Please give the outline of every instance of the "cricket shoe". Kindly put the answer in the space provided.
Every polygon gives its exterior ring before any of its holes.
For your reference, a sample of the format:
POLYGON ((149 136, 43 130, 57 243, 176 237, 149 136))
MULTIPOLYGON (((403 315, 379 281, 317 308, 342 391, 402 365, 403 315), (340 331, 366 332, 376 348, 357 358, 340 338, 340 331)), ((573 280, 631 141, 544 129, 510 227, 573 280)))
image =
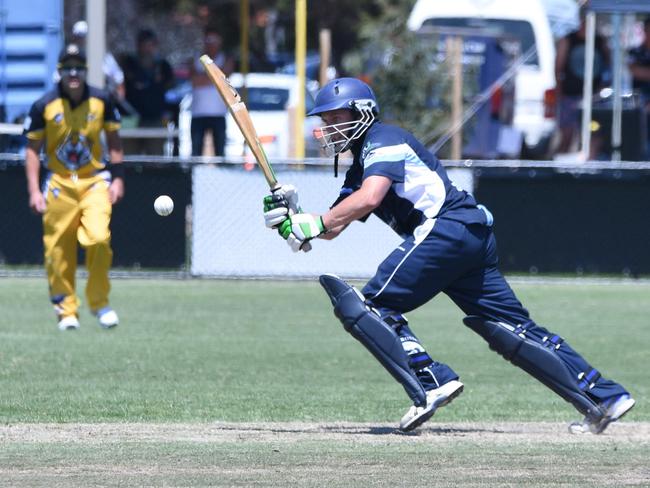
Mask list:
POLYGON ((586 416, 583 421, 575 422, 569 425, 569 432, 573 434, 581 434, 586 433, 599 434, 603 432, 609 424, 618 420, 631 410, 635 404, 635 400, 628 394, 624 394, 605 401, 601 405, 605 414, 601 417, 586 416))
POLYGON ((119 319, 116 313, 111 307, 107 306, 95 312, 95 314, 98 320, 100 327, 107 329, 113 328, 119 324, 119 319))
POLYGON ((63 331, 68 330, 76 330, 80 328, 80 324, 76 316, 72 315, 72 316, 63 317, 59 320, 58 325, 59 330, 63 331))
POLYGON ((403 432, 407 432, 416 428, 431 418, 437 409, 448 404, 455 398, 462 393, 464 386, 460 381, 453 380, 438 388, 427 391, 426 395, 427 399, 426 406, 420 407, 414 405, 410 407, 406 414, 402 417, 399 428, 403 432))

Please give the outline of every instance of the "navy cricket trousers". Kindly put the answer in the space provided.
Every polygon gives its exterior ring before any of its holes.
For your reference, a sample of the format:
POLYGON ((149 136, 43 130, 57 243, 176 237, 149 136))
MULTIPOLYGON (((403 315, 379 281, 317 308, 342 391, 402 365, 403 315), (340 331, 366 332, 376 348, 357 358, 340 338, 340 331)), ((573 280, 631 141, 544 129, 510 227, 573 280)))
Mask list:
MULTIPOLYGON (((498 258, 496 240, 490 227, 480 224, 467 225, 453 220, 439 218, 428 221, 412 236, 403 241, 379 266, 376 274, 362 290, 367 302, 378 310, 383 318, 399 322, 401 315, 421 306, 443 291, 466 315, 477 315, 490 320, 525 326, 527 337, 541 343, 543 338, 553 334, 535 324, 498 269, 498 258)), ((576 377, 581 373, 589 374, 594 368, 564 341, 557 351, 558 355, 576 377)), ((621 385, 600 376, 587 394, 598 403, 606 399, 627 392, 621 385)), ((458 377, 451 368, 441 363, 436 363, 437 376, 445 382, 458 377)))

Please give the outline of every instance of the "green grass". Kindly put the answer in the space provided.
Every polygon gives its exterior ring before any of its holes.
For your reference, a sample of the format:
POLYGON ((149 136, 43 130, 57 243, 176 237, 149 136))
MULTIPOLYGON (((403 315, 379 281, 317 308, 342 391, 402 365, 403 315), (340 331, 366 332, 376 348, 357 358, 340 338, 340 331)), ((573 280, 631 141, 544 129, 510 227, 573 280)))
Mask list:
POLYGON ((566 402, 488 349, 486 342, 461 324, 462 314, 445 296, 439 297, 409 316, 412 327, 436 359, 449 363, 461 375, 466 391, 415 435, 397 435, 392 428, 410 404, 404 391, 335 320, 328 298, 316 282, 173 280, 113 280, 112 301, 122 320, 116 330, 101 330, 85 308, 81 312, 82 329, 60 333, 48 302, 45 279, 0 279, 0 487, 199 486, 283 486, 345 488, 350 486, 533 487, 650 486, 650 401, 650 329, 650 286, 646 281, 634 284, 519 284, 513 287, 538 323, 561 335, 605 375, 625 384, 639 402, 622 423, 601 436, 569 436, 563 423, 580 417, 566 402))
MULTIPOLYGON (((0 420, 4 422, 101 422, 292 421, 392 421, 409 405, 404 392, 344 330, 334 317, 325 292, 314 282, 116 280, 113 284, 112 302, 121 315, 121 326, 111 331, 101 330, 84 308, 81 313, 82 329, 75 332, 59 332, 47 300, 46 283, 37 279, 7 279, 0 281, 0 306, 4 318, 0 331, 0 420)), ((640 402, 631 415, 638 420, 650 420, 650 380, 646 370, 650 357, 650 333, 647 328, 650 315, 650 285, 524 285, 516 286, 517 294, 539 323, 560 334, 605 375, 623 383, 640 402)), ((443 416, 450 421, 530 420, 553 421, 575 417, 574 409, 488 349, 483 340, 461 324, 462 313, 443 295, 409 316, 412 327, 435 359, 451 364, 466 384, 466 393, 443 416)))

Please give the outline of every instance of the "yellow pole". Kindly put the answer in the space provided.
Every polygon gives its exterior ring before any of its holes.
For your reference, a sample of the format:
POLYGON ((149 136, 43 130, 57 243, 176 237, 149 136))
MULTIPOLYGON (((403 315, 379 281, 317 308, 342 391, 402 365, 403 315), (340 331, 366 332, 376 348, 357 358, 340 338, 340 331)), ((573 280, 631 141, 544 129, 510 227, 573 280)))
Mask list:
POLYGON ((307 15, 306 0, 296 0, 296 23, 295 27, 296 33, 296 44, 295 48, 296 66, 296 73, 298 80, 299 87, 298 102, 294 116, 295 154, 295 158, 304 158, 305 154, 304 133, 305 104, 306 70, 305 62, 306 54, 306 23, 307 15))

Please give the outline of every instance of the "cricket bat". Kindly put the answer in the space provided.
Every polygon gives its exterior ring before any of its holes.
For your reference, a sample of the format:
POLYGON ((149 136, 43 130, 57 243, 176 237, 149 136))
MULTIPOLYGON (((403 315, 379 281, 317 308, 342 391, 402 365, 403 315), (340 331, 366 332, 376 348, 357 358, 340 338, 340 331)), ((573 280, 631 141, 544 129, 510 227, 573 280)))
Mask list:
POLYGON ((236 89, 230 84, 225 75, 221 70, 208 55, 203 55, 199 58, 209 77, 228 107, 229 110, 232 115, 245 139, 245 140, 262 171, 272 192, 281 186, 278 182, 271 165, 260 142, 247 108, 236 89))
MULTIPOLYGON (((236 89, 230 84, 225 75, 209 56, 204 54, 199 58, 206 71, 210 79, 215 86, 228 107, 229 111, 236 122, 245 140, 262 171, 270 188, 272 193, 281 187, 277 180, 276 176, 260 141, 247 108, 236 89)), ((302 247, 303 252, 307 252, 311 250, 311 243, 305 242, 302 247)), ((301 212, 300 208, 291 208, 292 213, 296 213, 301 212)))

